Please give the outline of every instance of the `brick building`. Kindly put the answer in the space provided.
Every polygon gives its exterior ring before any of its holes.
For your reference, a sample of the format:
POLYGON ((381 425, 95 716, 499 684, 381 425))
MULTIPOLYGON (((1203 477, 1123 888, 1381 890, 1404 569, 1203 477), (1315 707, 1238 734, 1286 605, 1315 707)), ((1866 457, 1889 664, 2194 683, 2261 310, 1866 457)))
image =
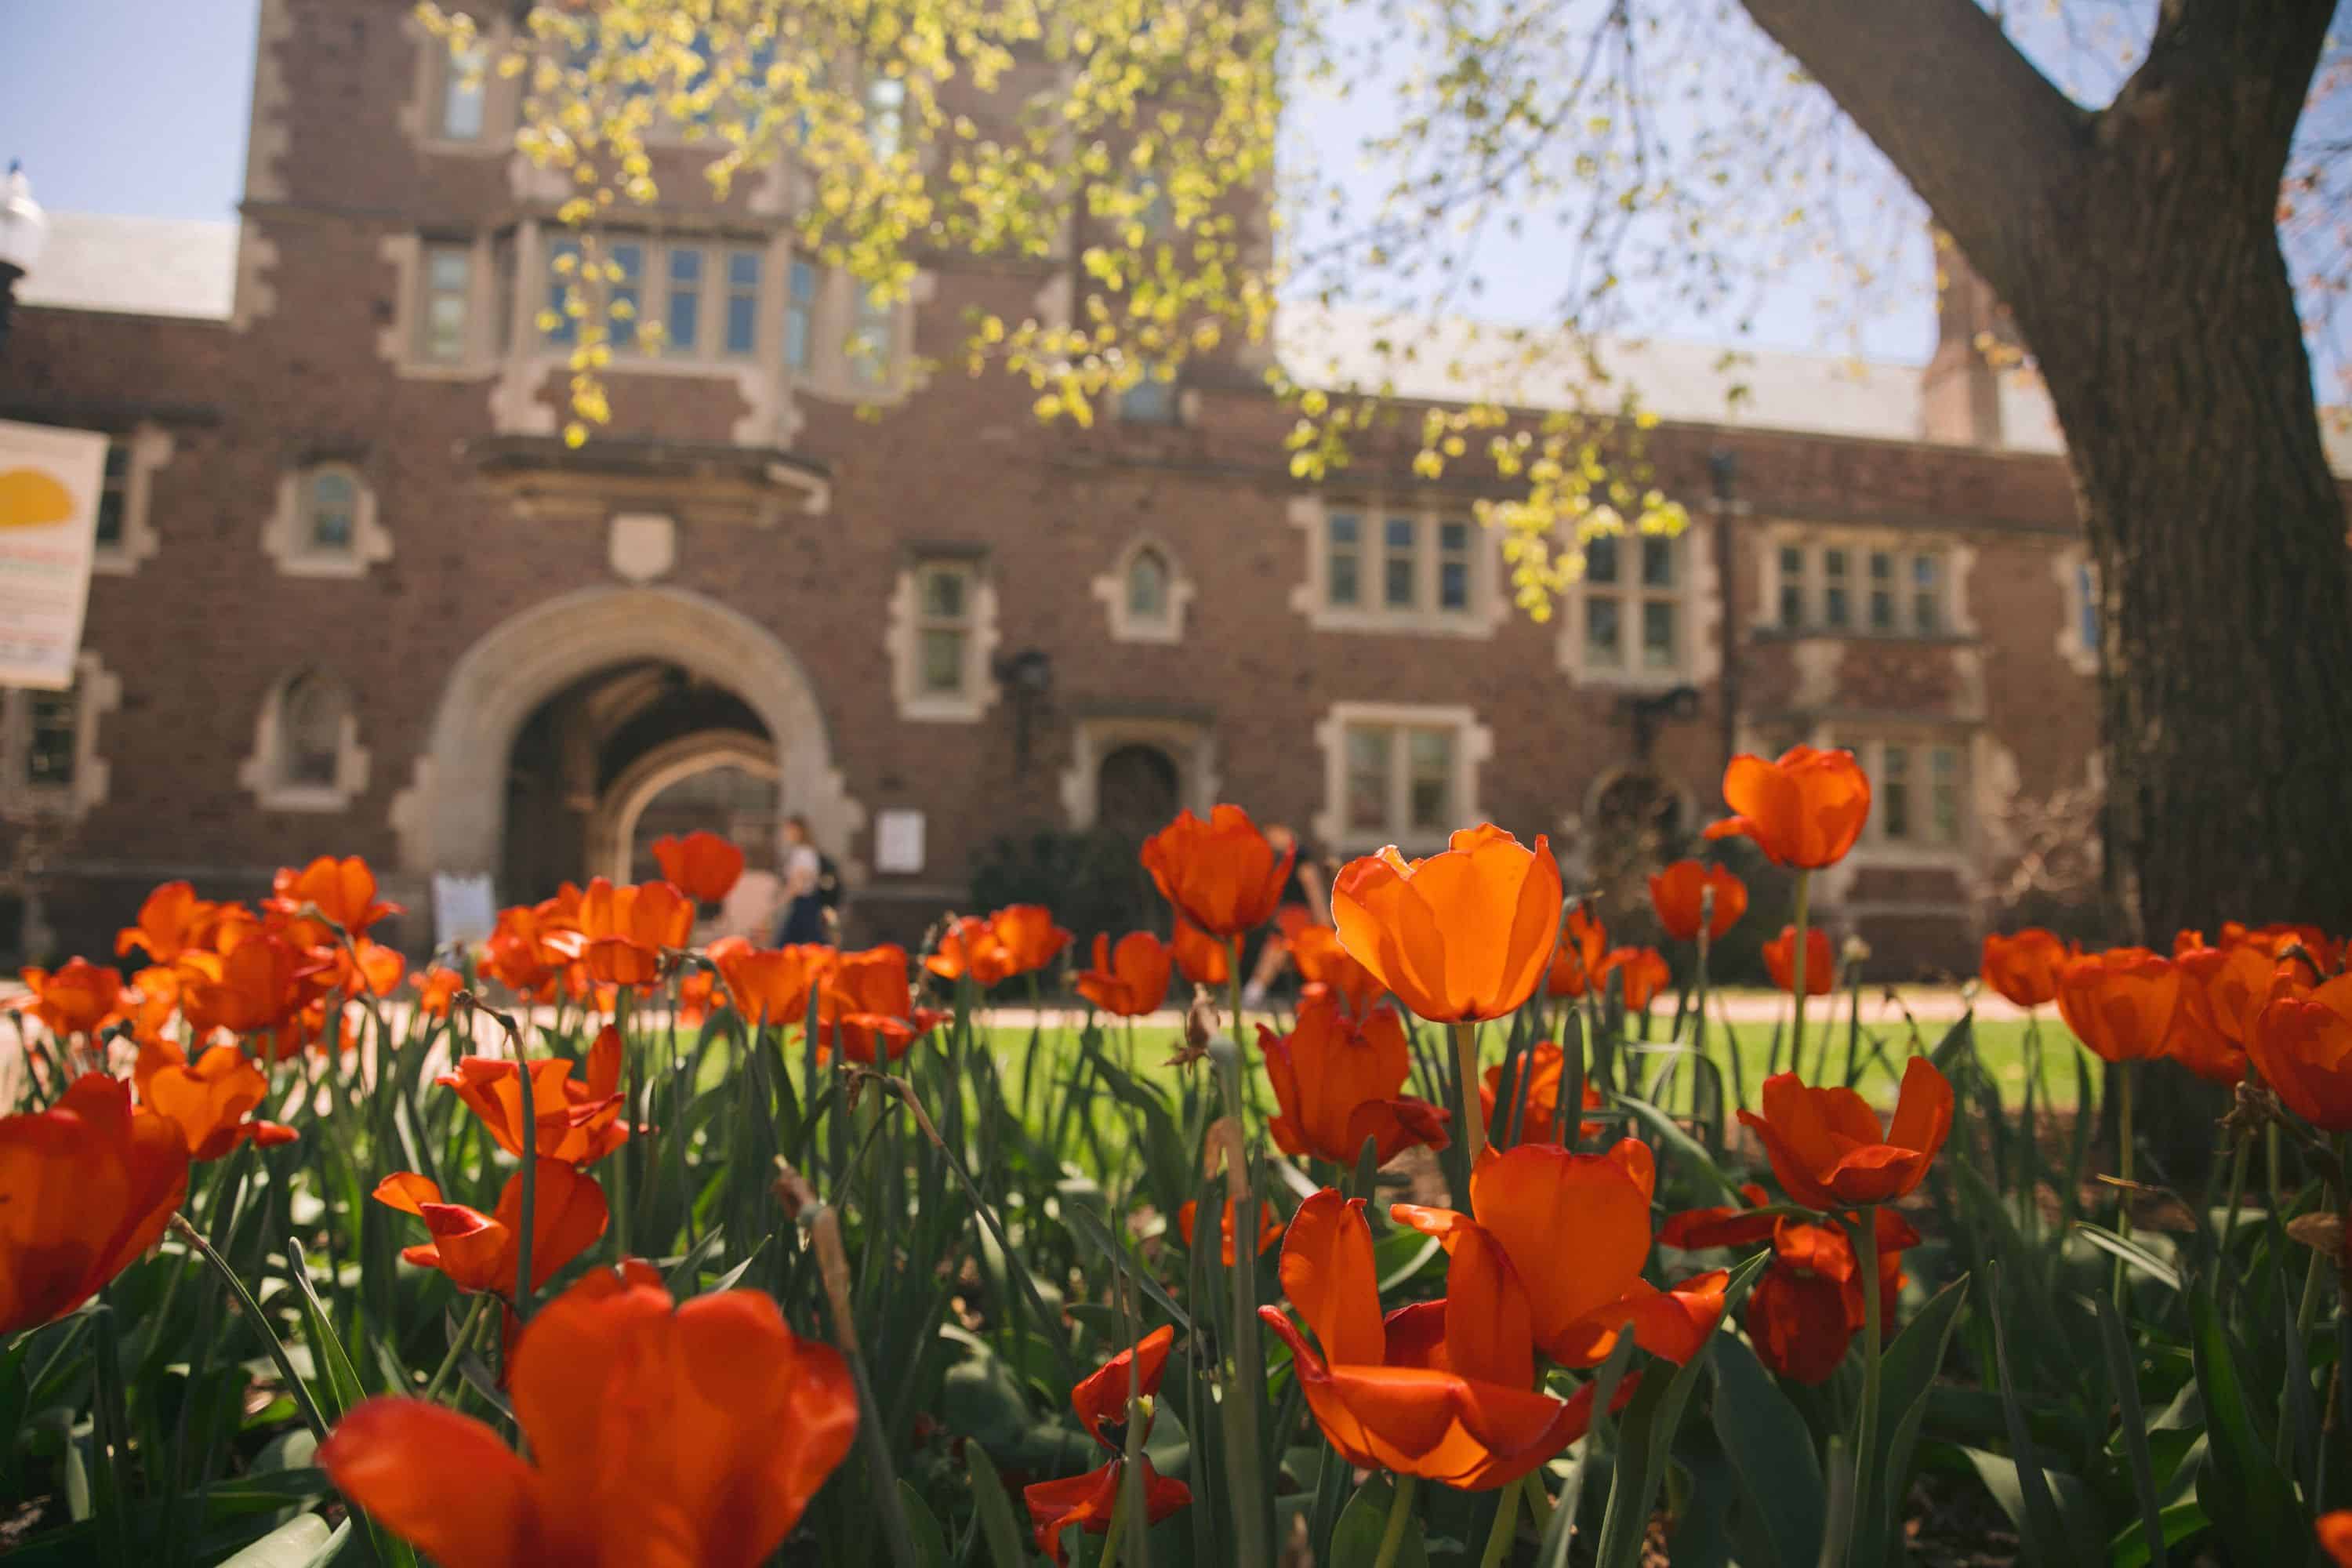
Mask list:
MULTIPOLYGON (((1432 844, 1454 824, 1492 816, 1589 870, 1624 822, 1706 820, 1727 746, 1772 751, 1801 738, 1856 748, 1880 786, 1865 844, 1816 897, 1906 962, 1958 953, 2021 852, 2023 816, 2095 793, 2093 614, 2068 480, 2045 404, 1990 375, 1965 345, 1990 319, 1980 291, 1951 290, 1941 353, 1925 371, 1768 354, 1738 373, 1754 395, 1729 415, 1713 351, 1656 344, 1626 361, 1664 424, 1649 439, 1658 483, 1693 512, 1685 534, 1609 549, 1549 625, 1513 611, 1496 542, 1469 521, 1467 486, 1419 484, 1376 455, 1321 489, 1288 478, 1283 410, 1247 364, 1209 365, 1087 432, 1039 426, 1016 384, 908 371, 916 355, 952 356, 968 304, 1021 316, 1054 296, 1062 271, 931 258, 911 304, 881 313, 792 246, 793 177, 782 172, 714 200, 676 147, 663 203, 618 249, 641 310, 669 324, 669 345, 618 363, 613 426, 576 452, 560 439, 566 346, 541 331, 561 189, 511 152, 514 84, 469 80, 388 0, 263 0, 245 200, 235 226, 64 217, 0 359, 0 416, 108 430, 116 437, 80 684, 64 700, 11 691, 0 724, 0 807, 61 946, 94 950, 157 879, 250 896, 276 866, 328 851, 364 853, 412 910, 402 939, 424 946, 434 872, 488 871, 502 900, 543 896, 560 878, 644 871, 653 832, 714 822, 759 840, 779 811, 804 812, 853 884, 857 924, 906 938, 969 893, 973 858, 1006 831, 1134 826, 1230 798, 1337 851, 1432 844)), ((1349 352, 1348 321, 1286 320, 1279 352, 1349 352)))

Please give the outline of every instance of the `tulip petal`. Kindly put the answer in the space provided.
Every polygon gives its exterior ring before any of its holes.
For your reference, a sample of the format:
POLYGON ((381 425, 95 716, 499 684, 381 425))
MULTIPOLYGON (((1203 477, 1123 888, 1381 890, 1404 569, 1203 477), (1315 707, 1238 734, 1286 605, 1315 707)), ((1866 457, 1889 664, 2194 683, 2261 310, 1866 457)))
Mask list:
POLYGON ((486 1425, 424 1400, 378 1396, 347 1412, 317 1452, 317 1461, 344 1497, 446 1568, 508 1568, 510 1564, 557 1560, 541 1531, 537 1480, 530 1468, 486 1425))
POLYGON ((1309 1197, 1293 1217, 1280 1256, 1279 1275, 1284 1290, 1320 1342, 1327 1363, 1377 1364, 1381 1359, 1386 1337, 1381 1319, 1371 1239, 1361 1199, 1345 1199, 1334 1189, 1325 1188, 1309 1197))

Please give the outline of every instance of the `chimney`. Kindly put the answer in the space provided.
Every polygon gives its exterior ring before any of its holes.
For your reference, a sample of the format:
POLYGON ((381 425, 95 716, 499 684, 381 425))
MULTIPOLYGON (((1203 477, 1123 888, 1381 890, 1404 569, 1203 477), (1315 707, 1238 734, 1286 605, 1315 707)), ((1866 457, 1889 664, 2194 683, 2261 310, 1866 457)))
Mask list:
POLYGON ((2020 345, 2007 310, 1969 264, 1948 235, 1937 228, 1933 235, 1937 269, 1938 338, 1934 354, 1922 374, 1919 434, 1927 441, 1989 447, 2003 445, 1999 367, 2015 362, 2020 345))

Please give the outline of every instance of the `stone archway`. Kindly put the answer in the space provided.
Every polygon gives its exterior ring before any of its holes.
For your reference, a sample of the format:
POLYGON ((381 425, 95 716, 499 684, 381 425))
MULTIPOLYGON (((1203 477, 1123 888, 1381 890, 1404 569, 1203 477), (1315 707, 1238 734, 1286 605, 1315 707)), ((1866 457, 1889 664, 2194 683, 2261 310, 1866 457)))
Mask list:
POLYGON ((404 873, 421 882, 438 872, 495 872, 505 834, 506 773, 516 734, 534 708, 571 683, 608 667, 640 660, 671 663, 722 683, 754 711, 775 743, 774 765, 788 808, 806 815, 816 836, 854 879, 861 869, 845 851, 866 818, 834 763, 829 733, 812 683, 792 650, 765 627, 717 600, 673 587, 597 587, 562 595, 523 610, 489 630, 464 652, 450 673, 410 785, 397 796, 391 810, 404 873))
POLYGON ((732 769, 772 780, 778 777, 775 749, 749 735, 719 731, 687 735, 652 750, 629 765, 606 790, 590 826, 588 862, 600 873, 618 881, 633 879, 632 852, 639 837, 638 826, 647 807, 672 786, 715 770, 732 769))

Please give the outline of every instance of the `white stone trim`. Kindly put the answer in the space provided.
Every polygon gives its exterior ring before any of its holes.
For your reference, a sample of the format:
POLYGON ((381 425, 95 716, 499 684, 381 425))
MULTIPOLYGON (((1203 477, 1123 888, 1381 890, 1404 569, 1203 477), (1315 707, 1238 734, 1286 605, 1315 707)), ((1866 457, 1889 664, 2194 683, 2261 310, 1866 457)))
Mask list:
POLYGON ((2051 570, 2061 589, 2063 614, 2053 644, 2060 659, 2081 677, 2095 678, 2100 670, 2101 650, 2082 638, 2082 626, 2086 615, 2098 613, 2100 605, 2085 604, 2084 577, 2087 572, 2091 595, 2098 594, 2099 570, 2085 548, 2078 545, 2054 553, 2051 570))
POLYGON ((1290 525, 1300 531, 1307 568, 1290 595, 1290 605, 1317 630, 1490 638, 1509 616, 1509 605, 1499 588, 1500 551, 1491 531, 1477 521, 1468 504, 1456 508, 1413 501, 1389 503, 1375 496, 1360 505, 1349 504, 1339 508, 1360 518, 1363 527, 1360 593, 1364 604, 1334 609, 1328 603, 1327 519, 1333 507, 1322 493, 1309 492, 1291 497, 1286 511, 1290 525), (1384 520, 1409 515, 1417 521, 1425 543, 1419 552, 1419 607, 1410 611, 1388 609, 1378 603, 1384 581, 1384 520), (1440 560, 1433 531, 1440 521, 1465 523, 1471 531, 1469 603, 1465 610, 1450 611, 1434 608, 1440 560))
POLYGON ((894 696, 899 718, 915 721, 973 722, 982 719, 1002 692, 993 672, 994 653, 1001 642, 996 590, 982 559, 931 557, 909 560, 897 574, 885 621, 885 648, 892 666, 894 696), (935 566, 956 566, 969 572, 969 632, 965 641, 964 687, 957 693, 927 692, 921 688, 919 574, 935 566))
POLYGON ((256 718, 254 749, 240 764, 236 778, 264 810, 304 814, 326 814, 344 812, 366 790, 371 773, 371 753, 360 745, 357 704, 349 684, 332 675, 312 668, 296 670, 272 685, 256 718), (288 780, 282 748, 283 706, 295 683, 306 677, 331 681, 341 690, 345 705, 338 738, 335 778, 326 784, 288 780))
MULTIPOLYGON (((1493 730, 1478 721, 1475 709, 1465 704, 1409 704, 1361 701, 1335 701, 1315 727, 1314 735, 1324 754, 1324 804, 1312 821, 1316 841, 1344 856, 1367 853, 1392 842, 1410 853, 1442 849, 1453 830, 1483 820, 1477 791, 1479 766, 1493 756, 1493 730), (1346 821, 1346 731, 1354 724, 1447 729, 1454 731, 1452 824, 1416 834, 1408 828, 1393 797, 1389 822, 1380 830, 1350 831, 1346 821)), ((1396 759, 1391 763, 1401 779, 1404 764, 1396 759)))
POLYGON ((1097 818, 1099 771, 1102 760, 1124 746, 1150 745, 1166 754, 1176 766, 1178 805, 1205 817, 1213 808, 1222 782, 1216 772, 1214 738, 1208 727, 1195 721, 1149 717, 1102 716, 1079 719, 1072 726, 1071 763, 1059 778, 1059 795, 1071 829, 1082 832, 1094 826, 1097 818))
POLYGON ((128 446, 129 457, 124 484, 121 534, 115 545, 94 547, 91 568, 96 574, 121 576, 136 574, 140 563, 156 554, 161 543, 152 518, 154 477, 174 457, 176 443, 171 433, 150 422, 136 425, 127 436, 113 438, 128 446))
POLYGON ((464 352, 457 361, 439 361, 424 357, 420 343, 425 281, 424 258, 427 248, 458 247, 458 241, 429 239, 412 233, 386 236, 379 240, 378 256, 395 271, 393 319, 377 332, 377 354, 403 378, 425 380, 478 380, 493 373, 502 347, 494 342, 494 325, 498 318, 495 241, 488 232, 479 232, 463 244, 467 252, 467 279, 464 352))
POLYGON ((281 575, 309 578, 355 578, 364 576, 372 565, 393 557, 393 538, 379 521, 376 495, 361 469, 347 462, 331 461, 308 465, 281 474, 275 508, 262 529, 262 549, 276 561, 281 575), (309 542, 304 499, 313 479, 333 471, 350 478, 355 491, 352 538, 348 551, 321 551, 309 542))
POLYGON ((73 778, 67 786, 36 786, 26 781, 32 702, 50 693, 12 688, 0 694, 0 819, 17 822, 37 819, 78 820, 108 799, 111 771, 99 746, 101 719, 121 707, 121 680, 107 668, 99 652, 86 647, 76 655, 73 778))
POLYGON ((1089 591, 1105 604, 1110 637, 1116 642, 1176 645, 1183 639, 1190 604, 1196 595, 1196 586, 1183 570, 1175 551, 1157 535, 1144 532, 1130 540, 1116 557, 1109 571, 1092 579, 1089 591), (1168 574, 1166 614, 1158 619, 1136 620, 1129 605, 1128 576, 1137 557, 1148 550, 1157 553, 1165 563, 1168 574))
POLYGON ((512 35, 502 16, 477 16, 476 37, 486 57, 483 82, 482 129, 473 139, 451 138, 441 133, 445 97, 455 78, 455 62, 446 41, 433 37, 413 14, 402 17, 401 30, 415 46, 415 58, 408 95, 396 112, 400 131, 421 150, 437 155, 501 158, 513 151, 524 78, 502 76, 498 61, 513 47, 512 35))
POLYGON ((639 821, 652 801, 672 785, 696 774, 721 767, 733 767, 772 780, 780 776, 772 742, 739 731, 708 731, 681 736, 656 747, 628 765, 604 792, 588 826, 588 865, 617 884, 634 881, 631 852, 639 821))
POLYGON ((1784 637, 1821 637, 1930 642, 1979 636, 1979 630, 1969 590, 1978 550, 1957 533, 1776 520, 1759 530, 1757 627, 1784 637), (1937 629, 1919 632, 1911 622, 1913 589, 1904 567, 1909 558, 1926 552, 1942 557, 1937 629), (1868 625, 1868 557, 1875 552, 1897 555, 1896 623, 1890 630, 1875 630, 1868 625), (1850 620, 1844 626, 1829 626, 1822 618, 1824 584, 1821 552, 1832 548, 1844 550, 1852 560, 1847 583, 1850 620), (1783 578, 1780 554, 1785 547, 1805 552, 1806 624, 1792 628, 1782 623, 1780 602, 1783 578))
POLYGON ((1563 592, 1555 652, 1559 668, 1580 687, 1642 691, 1711 682, 1720 674, 1722 597, 1714 544, 1718 521, 1694 517, 1671 542, 1676 553, 1675 587, 1663 591, 1643 586, 1638 581, 1642 542, 1646 536, 1629 529, 1619 538, 1620 580, 1600 590, 1617 596, 1631 612, 1621 623, 1620 643, 1624 663, 1613 668, 1590 665, 1585 658, 1588 596, 1595 588, 1580 576, 1563 592), (1642 604, 1651 600, 1671 601, 1677 609, 1676 662, 1668 669, 1650 669, 1640 665, 1642 604))
MULTIPOLYGON (((412 782, 393 802, 390 820, 400 840, 400 866, 409 876, 427 879, 435 871, 496 872, 504 838, 506 776, 515 735, 538 705, 583 676, 641 659, 675 663, 728 686, 750 706, 773 742, 784 804, 809 817, 816 838, 828 846, 847 847, 867 819, 833 760, 829 731, 814 686, 797 658, 770 629, 713 599, 678 588, 601 586, 561 595, 521 610, 479 637, 453 665, 428 733, 413 763, 412 782)), ((862 880, 863 867, 837 849, 846 880, 862 880)))

